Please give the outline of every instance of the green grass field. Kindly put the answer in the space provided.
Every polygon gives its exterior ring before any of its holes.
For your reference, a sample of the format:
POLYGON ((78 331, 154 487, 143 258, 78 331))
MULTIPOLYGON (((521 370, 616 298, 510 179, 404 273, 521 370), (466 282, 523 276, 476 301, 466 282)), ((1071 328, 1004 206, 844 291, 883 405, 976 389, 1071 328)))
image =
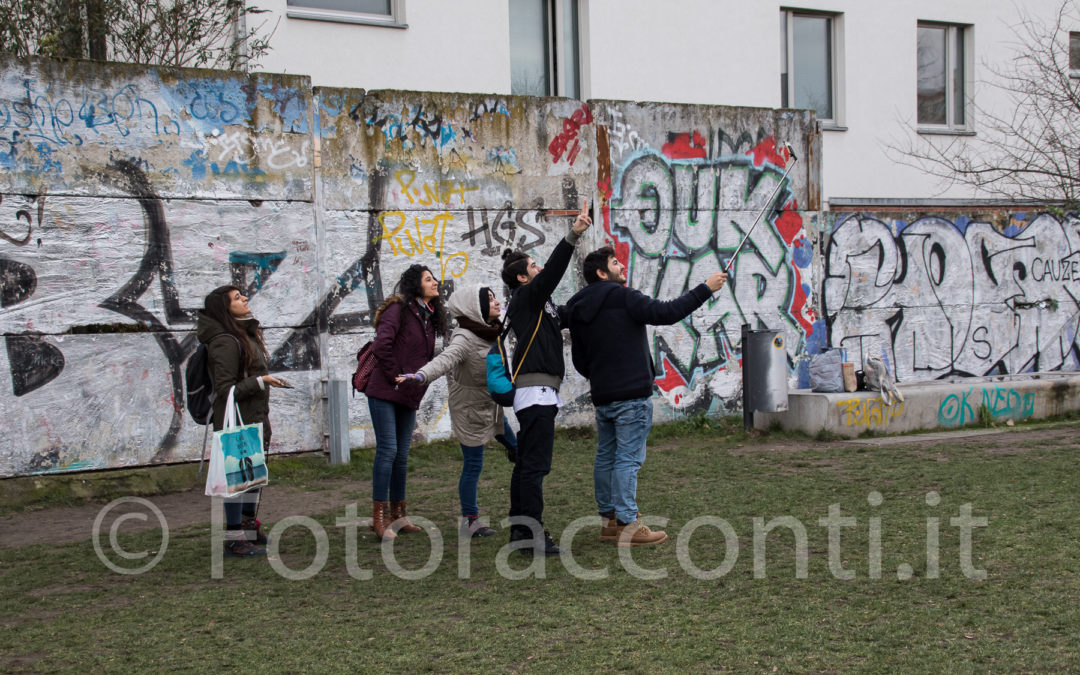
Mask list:
MULTIPOLYGON (((481 507, 501 533, 459 548, 456 525, 459 450, 447 443, 414 448, 410 468, 410 513, 431 519, 443 541, 437 548, 422 534, 399 537, 389 557, 365 527, 353 539, 336 523, 348 505, 313 515, 325 539, 297 526, 283 532, 277 564, 294 571, 283 575, 266 559, 225 559, 222 579, 213 579, 208 524, 171 531, 167 552, 153 569, 141 575, 116 574, 101 564, 90 542, 1 550, 0 669, 11 671, 123 672, 172 670, 205 672, 218 668, 281 672, 537 671, 542 672, 682 671, 821 672, 1060 671, 1077 667, 1080 650, 1080 559, 1075 421, 934 445, 873 446, 742 433, 739 420, 696 421, 656 428, 637 492, 644 515, 668 517, 669 541, 659 547, 623 549, 599 540, 598 520, 581 528, 569 546, 572 558, 537 561, 507 551, 505 531, 497 522, 506 512, 510 463, 491 449, 480 489, 481 507), (805 528, 805 548, 785 525, 769 531, 755 565, 755 518, 760 525, 776 519, 805 528), (830 554, 830 529, 819 524, 832 504, 855 525, 839 528, 830 554), (988 525, 965 529, 951 525, 965 504, 988 525), (927 562, 929 532, 938 532, 936 578, 927 562), (798 551, 806 552, 805 576, 797 571, 798 551)), ((558 436, 553 470, 545 484, 547 525, 557 540, 576 519, 593 514, 591 467, 594 438, 587 432, 567 431, 558 436)), ((355 451, 351 472, 326 468, 321 457, 291 457, 271 463, 273 480, 318 489, 323 482, 354 479, 360 516, 369 515, 371 450, 355 451)), ((128 552, 158 547, 159 532, 119 536, 128 552)))

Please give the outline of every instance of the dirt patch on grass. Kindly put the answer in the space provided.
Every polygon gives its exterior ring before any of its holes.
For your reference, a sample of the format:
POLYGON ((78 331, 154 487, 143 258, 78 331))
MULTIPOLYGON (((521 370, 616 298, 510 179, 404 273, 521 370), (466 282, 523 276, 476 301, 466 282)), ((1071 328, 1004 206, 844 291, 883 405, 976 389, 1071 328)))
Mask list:
POLYGON ((31 593, 31 597, 40 598, 53 595, 64 595, 74 593, 94 591, 100 588, 96 586, 84 585, 57 584, 57 585, 36 589, 31 593))
POLYGON ((36 663, 48 655, 44 652, 32 652, 32 653, 17 655, 0 655, 0 671, 7 672, 27 672, 36 663))
MULTIPOLYGON (((60 544, 90 540, 96 518, 107 504, 88 503, 75 506, 32 508, 0 515, 0 548, 14 548, 38 544, 60 544)), ((996 455, 1021 454, 1058 447, 1072 447, 1076 442, 1077 426, 1065 424, 1057 427, 1012 430, 997 434, 964 437, 961 432, 946 441, 921 438, 917 435, 890 438, 890 445, 899 445, 919 456, 938 461, 949 461, 951 449, 975 449, 996 455), (912 449, 908 444, 922 444, 924 448, 912 449)), ((357 504, 360 517, 367 515, 370 488, 367 480, 336 479, 316 480, 305 486, 271 485, 265 488, 259 518, 271 523, 292 515, 316 515, 343 510, 347 504, 357 504)), ((748 439, 746 443, 729 446, 719 434, 714 439, 704 434, 689 439, 694 444, 716 444, 715 452, 739 457, 777 455, 777 469, 786 473, 821 471, 844 472, 844 464, 833 459, 799 458, 798 453, 827 450, 839 446, 854 448, 843 441, 765 437, 748 439)), ((146 497, 160 512, 170 529, 210 523, 211 501, 203 495, 201 484, 183 492, 146 497)), ((138 514, 125 520, 120 529, 121 534, 159 528, 158 519, 147 510, 143 502, 127 498, 127 502, 114 507, 103 522, 102 535, 107 537, 111 520, 129 513, 138 514)), ((441 481, 422 475, 410 475, 409 482, 413 501, 427 494, 453 489, 441 481)), ((649 445, 649 452, 661 452, 686 446, 688 438, 667 438, 649 445)))
MULTIPOLYGON (((87 540, 91 538, 95 520, 107 504, 92 503, 71 507, 55 507, 23 511, 0 516, 0 548, 22 547, 37 544, 61 544, 87 540)), ((361 495, 364 486, 352 481, 334 481, 321 484, 326 489, 310 490, 272 484, 264 489, 259 518, 271 523, 292 515, 315 515, 342 508, 347 504, 360 502, 359 512, 363 515, 367 502, 361 495)), ((158 509, 170 529, 211 522, 211 502, 198 487, 183 492, 141 498, 158 509)), ((135 514, 124 521, 119 529, 122 534, 160 528, 159 520, 142 501, 130 500, 115 505, 109 510, 101 525, 102 536, 107 538, 111 522, 127 514, 135 514)))
POLYGON ((910 452, 913 456, 940 462, 948 462, 949 458, 946 454, 939 452, 929 452, 918 450, 910 452))
POLYGON ((777 465, 777 467, 781 473, 790 475, 804 473, 814 471, 821 471, 839 473, 843 473, 847 470, 842 463, 833 460, 825 459, 808 459, 806 460, 786 461, 777 465))

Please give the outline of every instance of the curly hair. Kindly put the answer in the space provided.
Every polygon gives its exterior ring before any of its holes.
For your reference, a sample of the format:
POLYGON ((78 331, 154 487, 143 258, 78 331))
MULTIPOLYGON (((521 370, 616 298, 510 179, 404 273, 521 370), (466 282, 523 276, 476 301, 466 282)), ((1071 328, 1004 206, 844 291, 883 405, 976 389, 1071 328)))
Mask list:
POLYGON ((529 256, 523 252, 513 250, 507 247, 502 254, 503 266, 501 274, 501 278, 508 288, 512 291, 520 286, 521 282, 517 279, 518 275, 528 275, 528 264, 529 256))
MULTIPOLYGON (((237 338, 241 351, 243 365, 246 371, 250 367, 254 359, 254 354, 251 347, 248 333, 240 325, 230 311, 231 300, 230 295, 233 291, 244 292, 239 288, 233 285, 225 285, 215 289, 205 297, 203 312, 223 326, 225 330, 237 338)), ((264 351, 266 351, 261 329, 256 329, 256 340, 264 351)))
MULTIPOLYGON (((383 311, 392 303, 399 303, 407 305, 422 298, 423 294, 421 282, 424 272, 432 273, 428 267, 415 263, 405 270, 402 274, 394 289, 394 294, 387 298, 376 311, 374 321, 376 328, 381 319, 383 311)), ((431 320, 437 335, 444 336, 448 327, 448 321, 445 309, 443 297, 441 293, 431 303, 433 311, 431 320)))

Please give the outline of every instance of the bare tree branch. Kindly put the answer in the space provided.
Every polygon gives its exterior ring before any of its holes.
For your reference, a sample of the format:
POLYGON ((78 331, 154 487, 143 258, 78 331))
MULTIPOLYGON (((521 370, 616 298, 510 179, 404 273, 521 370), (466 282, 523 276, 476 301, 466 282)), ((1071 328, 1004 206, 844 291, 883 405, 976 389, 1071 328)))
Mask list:
POLYGON ((104 59, 116 61, 157 65, 221 68, 246 70, 258 66, 259 59, 268 53, 273 30, 265 34, 263 21, 248 29, 250 18, 267 11, 247 6, 245 0, 74 0, 8 0, 0 4, 0 51, 20 56, 31 55, 104 59))
POLYGON ((1075 0, 1062 0, 1054 15, 1037 18, 1021 7, 1018 21, 1010 27, 1015 38, 1010 44, 1016 55, 1003 62, 982 64, 989 76, 980 82, 984 87, 1001 92, 1008 105, 1004 110, 981 104, 974 96, 967 101, 978 132, 972 138, 918 133, 917 125, 910 128, 907 140, 886 144, 886 150, 897 162, 920 169, 941 180, 945 189, 962 184, 997 197, 1076 205, 1080 202, 1080 80, 1073 77, 1069 66, 1069 27, 1080 25, 1080 11, 1075 0))

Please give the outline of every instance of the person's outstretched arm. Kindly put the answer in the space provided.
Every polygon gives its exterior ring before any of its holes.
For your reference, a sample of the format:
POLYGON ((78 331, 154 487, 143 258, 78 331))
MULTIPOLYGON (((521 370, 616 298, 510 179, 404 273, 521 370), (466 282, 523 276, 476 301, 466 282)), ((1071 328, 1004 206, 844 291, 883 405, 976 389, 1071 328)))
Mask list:
POLYGON ((467 338, 459 333, 453 336, 449 345, 438 355, 418 370, 416 374, 423 376, 423 383, 428 384, 449 372, 455 366, 463 361, 476 346, 469 345, 467 338))
POLYGON ((532 281, 517 291, 517 297, 524 301, 532 311, 539 311, 552 295, 560 282, 572 258, 574 247, 582 235, 592 223, 591 219, 588 215, 588 204, 586 200, 569 233, 558 243, 542 269, 532 281))
POLYGON ((711 295, 722 287, 728 278, 725 272, 715 272, 703 283, 691 289, 686 293, 672 300, 664 301, 651 298, 633 289, 629 289, 626 304, 630 316, 639 323, 653 325, 669 325, 679 322, 707 301, 711 295))

